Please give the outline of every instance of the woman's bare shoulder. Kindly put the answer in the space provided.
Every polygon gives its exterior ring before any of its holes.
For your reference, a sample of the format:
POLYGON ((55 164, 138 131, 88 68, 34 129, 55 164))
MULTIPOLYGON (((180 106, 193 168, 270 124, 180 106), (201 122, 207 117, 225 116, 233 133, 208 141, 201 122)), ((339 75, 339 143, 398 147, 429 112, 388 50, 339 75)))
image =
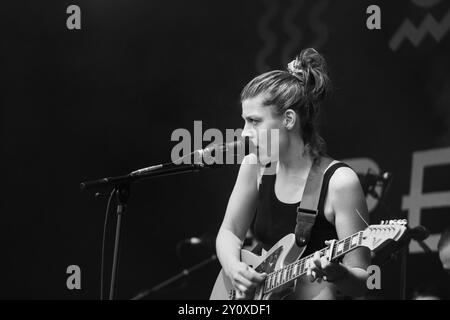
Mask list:
POLYGON ((349 188, 354 188, 352 187, 360 186, 360 181, 355 171, 349 167, 338 167, 331 177, 329 183, 329 191, 336 192, 344 191, 349 188))

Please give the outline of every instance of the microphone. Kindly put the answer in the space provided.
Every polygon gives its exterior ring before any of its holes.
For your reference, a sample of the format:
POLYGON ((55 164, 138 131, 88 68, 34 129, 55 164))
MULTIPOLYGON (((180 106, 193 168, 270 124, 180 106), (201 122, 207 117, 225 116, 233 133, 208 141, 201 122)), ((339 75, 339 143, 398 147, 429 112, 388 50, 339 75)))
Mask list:
POLYGON ((213 144, 203 149, 200 149, 193 152, 197 153, 203 156, 208 155, 212 155, 215 151, 215 153, 222 152, 228 152, 231 150, 235 150, 239 148, 248 148, 249 143, 249 139, 250 138, 246 137, 242 140, 241 140, 220 144, 213 144))
POLYGON ((373 197, 379 200, 380 196, 375 192, 375 188, 378 186, 382 186, 383 188, 383 193, 388 186, 392 177, 392 173, 387 171, 381 174, 375 174, 370 172, 370 170, 359 180, 362 180, 361 183, 363 190, 365 195, 369 194, 373 197))
POLYGON ((426 239, 430 234, 429 230, 423 226, 421 225, 420 225, 408 230, 407 231, 407 235, 408 233, 409 237, 417 241, 422 241, 426 239))
POLYGON ((212 239, 205 237, 192 237, 184 240, 187 244, 195 246, 198 245, 203 245, 207 247, 211 247, 213 244, 213 243, 212 239))
MULTIPOLYGON (((203 149, 199 149, 194 151, 189 155, 193 155, 192 154, 198 158, 203 159, 202 164, 210 166, 214 164, 214 163, 209 163, 212 161, 203 161, 207 159, 212 159, 220 153, 226 153, 236 155, 240 154, 242 151, 244 156, 248 155, 250 153, 250 141, 249 137, 244 137, 243 139, 231 142, 220 144, 214 144, 207 147, 203 149)), ((163 164, 155 165, 140 169, 134 171, 129 174, 132 176, 137 176, 145 174, 152 171, 163 169, 169 167, 177 166, 177 164, 173 162, 163 164)), ((215 163, 217 165, 222 165, 225 163, 215 163)))
POLYGON ((200 246, 210 249, 214 249, 215 247, 215 238, 212 236, 208 234, 198 237, 193 237, 187 238, 179 242, 179 245, 200 246))
POLYGON ((185 241, 187 244, 194 245, 201 244, 203 241, 203 239, 195 237, 190 237, 192 238, 185 239, 185 241))
POLYGON ((391 179, 392 175, 392 173, 388 172, 387 171, 381 174, 377 174, 371 173, 370 171, 366 173, 363 178, 366 181, 364 181, 367 186, 376 185, 378 182, 385 183, 391 179))

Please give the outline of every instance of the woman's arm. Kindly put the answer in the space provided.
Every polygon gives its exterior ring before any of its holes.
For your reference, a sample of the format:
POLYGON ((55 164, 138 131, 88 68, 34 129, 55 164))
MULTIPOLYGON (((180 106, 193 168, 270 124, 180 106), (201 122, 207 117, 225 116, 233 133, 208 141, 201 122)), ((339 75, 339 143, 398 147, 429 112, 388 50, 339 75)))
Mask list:
POLYGON ((216 240, 216 249, 218 258, 226 274, 232 281, 236 288, 245 293, 249 291, 259 282, 264 278, 252 270, 244 263, 240 261, 240 252, 248 229, 255 213, 258 192, 257 187, 257 175, 259 168, 254 154, 250 154, 244 158, 239 171, 237 179, 229 200, 223 221, 218 233, 216 240))
MULTIPOLYGON (((349 168, 344 167, 336 170, 330 181, 328 193, 329 200, 335 214, 335 226, 337 233, 339 239, 343 239, 353 234, 366 228, 366 223, 363 221, 369 221, 368 210, 364 194, 358 178, 355 172, 349 168)), ((314 261, 316 268, 312 269, 320 275, 325 277, 326 280, 335 284, 338 289, 345 294, 350 296, 357 297, 364 295, 367 290, 367 286, 366 282, 368 277, 367 269, 370 264, 370 250, 365 248, 358 248, 346 254, 343 259, 343 263, 328 263, 325 257, 321 257, 316 254, 314 261)))

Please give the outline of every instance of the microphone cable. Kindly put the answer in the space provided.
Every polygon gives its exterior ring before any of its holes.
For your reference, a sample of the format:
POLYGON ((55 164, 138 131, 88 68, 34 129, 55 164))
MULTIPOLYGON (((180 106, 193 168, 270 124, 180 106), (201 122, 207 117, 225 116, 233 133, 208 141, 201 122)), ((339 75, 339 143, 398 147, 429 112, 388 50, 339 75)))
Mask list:
POLYGON ((100 291, 100 300, 103 300, 103 290, 104 284, 103 286, 104 272, 104 260, 105 252, 106 234, 107 224, 110 208, 111 201, 116 191, 115 187, 111 192, 111 193, 108 200, 107 205, 105 216, 103 232, 102 246, 101 261, 101 270, 100 291))

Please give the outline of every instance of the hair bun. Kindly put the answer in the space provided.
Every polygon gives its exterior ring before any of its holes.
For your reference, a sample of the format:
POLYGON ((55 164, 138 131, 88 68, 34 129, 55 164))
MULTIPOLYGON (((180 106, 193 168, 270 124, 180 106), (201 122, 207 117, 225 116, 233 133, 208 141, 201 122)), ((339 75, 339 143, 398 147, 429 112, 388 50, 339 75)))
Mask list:
POLYGON ((305 92, 313 102, 317 102, 323 100, 328 92, 330 82, 327 73, 327 68, 325 59, 320 53, 313 48, 308 48, 303 50, 302 50, 295 60, 291 61, 288 65, 288 71, 299 79, 305 87, 305 92))

